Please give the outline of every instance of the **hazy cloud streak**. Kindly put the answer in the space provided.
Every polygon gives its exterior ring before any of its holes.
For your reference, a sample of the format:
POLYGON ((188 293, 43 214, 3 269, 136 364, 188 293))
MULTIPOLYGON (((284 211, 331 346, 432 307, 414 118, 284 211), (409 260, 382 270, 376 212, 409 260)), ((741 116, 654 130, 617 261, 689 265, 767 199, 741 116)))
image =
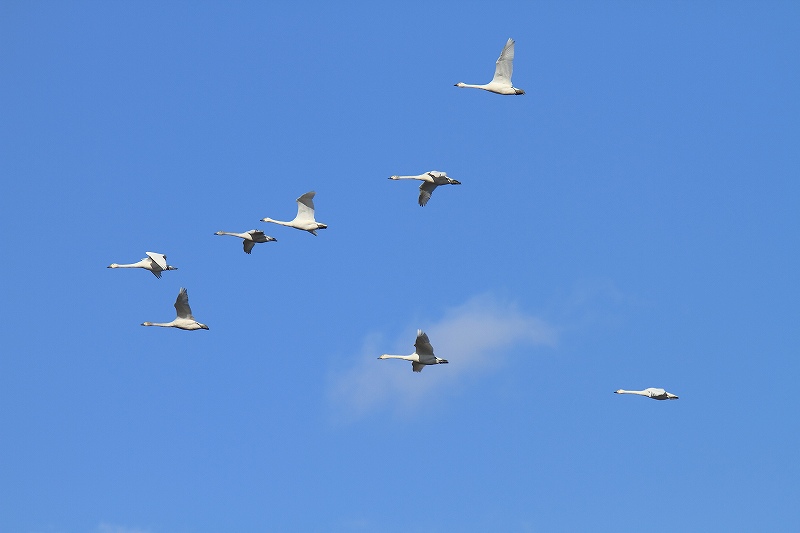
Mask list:
POLYGON ((416 329, 410 327, 401 339, 388 343, 373 335, 365 339, 361 353, 353 356, 354 365, 347 370, 332 375, 329 395, 338 419, 353 419, 385 406, 391 401, 398 402, 398 411, 418 405, 420 401, 433 397, 432 392, 477 376, 504 361, 504 351, 519 345, 555 345, 557 338, 556 330, 543 320, 525 313, 514 304, 484 295, 473 298, 462 305, 448 310, 440 321, 432 324, 419 324, 419 328, 428 333, 437 356, 449 360, 450 364, 425 368, 421 374, 412 373, 410 362, 393 360, 377 361, 377 357, 383 353, 408 354, 413 352, 416 329))

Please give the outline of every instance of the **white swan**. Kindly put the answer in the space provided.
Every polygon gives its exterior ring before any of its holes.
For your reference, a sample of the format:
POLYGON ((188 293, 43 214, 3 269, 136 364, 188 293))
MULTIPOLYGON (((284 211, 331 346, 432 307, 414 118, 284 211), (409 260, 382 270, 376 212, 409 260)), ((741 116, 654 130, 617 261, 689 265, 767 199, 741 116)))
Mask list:
POLYGON ((162 271, 169 270, 177 270, 177 268, 173 266, 167 265, 166 259, 166 255, 150 252, 146 252, 147 257, 136 263, 130 264, 121 264, 113 263, 106 268, 142 268, 151 271, 157 278, 161 278, 162 271))
POLYGON ((446 173, 434 170, 415 176, 399 176, 395 175, 388 178, 391 180, 399 180, 406 179, 419 180, 423 182, 419 187, 420 191, 418 202, 420 206, 425 206, 433 193, 437 186, 450 184, 459 185, 462 183, 452 178, 447 177, 446 173))
POLYGON ((473 85, 460 82, 454 86, 465 88, 476 88, 503 95, 524 95, 525 91, 521 89, 513 87, 511 80, 513 68, 514 50, 514 40, 509 38, 496 63, 496 67, 494 77, 490 83, 483 85, 473 85))
POLYGON ((243 246, 245 254, 246 253, 250 255, 255 243, 260 243, 278 241, 275 238, 265 235, 263 231, 255 229, 242 233, 236 233, 220 231, 216 232, 215 235, 228 235, 238 237, 243 239, 243 246))
POLYGON ((679 397, 666 391, 661 388, 648 388, 641 391, 631 391, 620 389, 614 392, 617 394, 632 394, 644 396, 657 400, 674 400, 679 399, 679 397))
POLYGON ((418 330, 415 345, 416 351, 410 355, 392 355, 384 354, 378 357, 378 359, 389 359, 391 358, 412 361, 412 370, 419 373, 426 365, 447 364, 447 360, 438 358, 434 355, 433 350, 427 335, 422 330, 418 330))
POLYGON ((291 221, 287 222, 275 220, 268 218, 261 219, 262 222, 270 222, 302 230, 307 231, 316 236, 316 229, 326 229, 327 225, 315 221, 314 214, 314 209, 313 198, 315 194, 314 190, 304 194, 297 199, 298 209, 296 217, 291 221))
POLYGON ((186 330, 210 329, 207 325, 197 322, 193 316, 188 301, 188 295, 185 288, 181 288, 174 305, 178 316, 171 322, 167 323, 161 323, 145 322, 140 325, 145 326, 150 326, 171 327, 186 330))

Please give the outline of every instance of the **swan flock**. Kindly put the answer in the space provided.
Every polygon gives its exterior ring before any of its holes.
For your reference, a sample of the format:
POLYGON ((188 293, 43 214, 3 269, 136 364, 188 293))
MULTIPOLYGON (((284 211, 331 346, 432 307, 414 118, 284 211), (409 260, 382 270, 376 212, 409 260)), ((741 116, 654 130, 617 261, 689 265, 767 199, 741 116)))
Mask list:
MULTIPOLYGON (((489 83, 481 85, 468 84, 461 82, 455 84, 456 87, 479 89, 502 95, 524 95, 525 91, 512 85, 512 81, 515 40, 508 38, 495 65, 494 76, 489 83)), ((317 237, 317 230, 327 229, 327 225, 316 220, 314 203, 315 191, 309 191, 297 198, 297 212, 295 217, 287 222, 266 217, 259 220, 262 222, 285 226, 308 232, 317 237)), ((412 362, 412 372, 419 373, 425 366, 447 364, 448 360, 437 357, 426 333, 417 329, 414 352, 409 355, 397 355, 383 354, 377 359, 398 359, 412 362)), ((389 180, 413 180, 420 181, 418 201, 419 206, 426 206, 437 187, 447 185, 461 185, 460 181, 449 177, 445 172, 433 170, 417 175, 391 175, 389 180)), ((192 331, 201 329, 208 330, 208 326, 197 321, 192 314, 186 289, 181 287, 174 304, 177 317, 170 322, 161 323, 153 322, 142 322, 142 326, 166 327, 192 331)), ((125 264, 112 263, 107 268, 139 268, 150 271, 155 277, 160 279, 163 271, 177 270, 175 266, 168 265, 166 255, 154 252, 146 252, 146 257, 135 263, 125 264)), ((253 229, 242 233, 218 231, 213 235, 233 236, 242 239, 244 252, 249 255, 257 243, 276 242, 275 238, 267 235, 261 230, 253 229)), ((615 394, 629 394, 642 396, 657 400, 675 400, 679 397, 660 388, 648 388, 640 391, 618 389, 615 394)))

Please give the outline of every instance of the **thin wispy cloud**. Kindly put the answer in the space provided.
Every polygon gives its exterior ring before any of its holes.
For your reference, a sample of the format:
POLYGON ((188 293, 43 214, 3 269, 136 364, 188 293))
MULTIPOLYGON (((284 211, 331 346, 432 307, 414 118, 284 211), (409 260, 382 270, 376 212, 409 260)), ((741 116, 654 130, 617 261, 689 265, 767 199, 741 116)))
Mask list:
POLYGON ((464 304, 446 311, 442 319, 435 323, 419 325, 429 336, 437 356, 449 360, 448 366, 426 367, 421 374, 412 373, 410 362, 393 360, 377 361, 377 357, 383 353, 408 354, 413 352, 416 329, 410 326, 401 338, 388 342, 376 333, 365 338, 360 353, 352 355, 353 366, 344 371, 332 374, 329 392, 336 418, 342 420, 354 419, 375 410, 385 408, 394 402, 398 409, 409 408, 430 397, 433 391, 440 391, 445 387, 464 382, 501 364, 505 359, 505 352, 517 346, 555 345, 557 338, 556 329, 541 319, 526 313, 512 302, 502 301, 486 294, 469 300, 464 304))

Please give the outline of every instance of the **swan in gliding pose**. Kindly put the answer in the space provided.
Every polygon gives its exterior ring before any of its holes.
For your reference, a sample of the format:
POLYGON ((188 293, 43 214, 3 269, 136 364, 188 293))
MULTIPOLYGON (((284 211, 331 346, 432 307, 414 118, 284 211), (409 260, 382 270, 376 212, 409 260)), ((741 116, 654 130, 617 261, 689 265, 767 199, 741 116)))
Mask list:
POLYGON ((161 323, 145 322, 140 325, 145 326, 150 326, 171 327, 186 330, 210 329, 207 325, 197 322, 192 315, 188 300, 188 295, 185 288, 181 288, 174 305, 178 316, 171 322, 167 323, 161 323))
POLYGON ((326 229, 327 225, 315 221, 314 214, 314 209, 313 198, 315 194, 314 190, 304 194, 297 199, 298 209, 296 217, 291 221, 287 222, 275 220, 270 218, 264 218, 260 220, 263 222, 270 222, 310 232, 313 236, 317 236, 316 229, 326 229))
POLYGON ((378 359, 400 359, 407 360, 412 362, 412 368, 413 372, 421 372, 425 365, 448 364, 447 360, 438 358, 434 355, 433 350, 427 335, 422 330, 418 330, 415 345, 416 351, 410 355, 392 355, 384 354, 378 357, 378 359))
POLYGON ((494 77, 490 83, 483 85, 476 85, 466 84, 462 82, 455 84, 457 87, 482 89, 491 92, 503 95, 524 95, 525 91, 521 89, 513 87, 511 80, 513 68, 514 50, 515 41, 509 38, 496 63, 496 67, 494 77))
POLYGON ((447 177, 446 173, 434 170, 415 176, 399 176, 395 175, 388 178, 391 180, 399 180, 406 179, 419 180, 423 182, 419 188, 420 192, 418 202, 420 206, 425 206, 433 193, 437 186, 450 184, 459 185, 462 183, 452 178, 447 177))
POLYGON ((661 388, 648 388, 640 391, 632 391, 620 389, 614 392, 617 394, 633 394, 648 397, 657 400, 674 400, 679 399, 679 397, 666 391, 661 388))
POLYGON ((250 254, 256 242, 257 243, 272 242, 278 240, 270 236, 265 235, 263 231, 254 229, 243 233, 236 233, 220 231, 216 232, 215 235, 228 235, 238 237, 243 239, 243 247, 245 253, 250 254))
POLYGON ((169 270, 177 270, 177 268, 173 266, 167 265, 166 259, 166 255, 152 252, 146 252, 147 257, 136 263, 130 264, 121 264, 113 263, 106 268, 142 268, 151 271, 160 280, 162 271, 169 270))

